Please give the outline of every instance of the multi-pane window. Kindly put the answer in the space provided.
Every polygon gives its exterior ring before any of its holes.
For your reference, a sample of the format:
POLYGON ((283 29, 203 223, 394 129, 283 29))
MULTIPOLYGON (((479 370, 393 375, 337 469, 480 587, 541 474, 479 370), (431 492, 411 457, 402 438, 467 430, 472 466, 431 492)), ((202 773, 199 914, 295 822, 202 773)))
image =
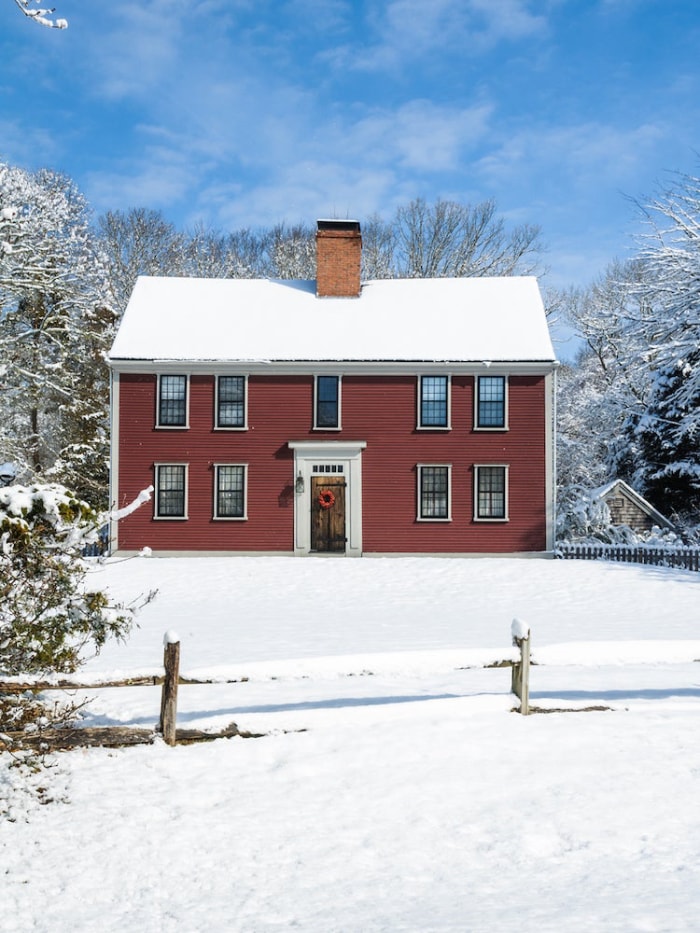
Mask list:
POLYGON ((315 382, 315 428, 340 428, 340 378, 336 376, 317 376, 315 382))
POLYGON ((156 474, 155 518, 186 518, 186 485, 187 467, 183 464, 157 464, 155 468, 156 474))
POLYGON ((449 424, 449 378, 445 376, 421 376, 419 382, 420 387, 419 410, 419 427, 426 428, 447 428, 449 424))
POLYGON ((422 520, 450 520, 450 467, 446 465, 418 465, 418 517, 422 520))
POLYGON ((244 428, 246 424, 246 378, 242 376, 219 376, 217 382, 216 421, 216 426, 220 428, 244 428))
POLYGON ((187 388, 188 378, 184 375, 160 375, 158 382, 158 426, 166 426, 183 427, 187 425, 187 388))
POLYGON ((476 502, 475 517, 482 520, 507 520, 507 466, 475 466, 475 498, 476 502))
POLYGON ((477 382, 476 427, 481 428, 506 428, 506 376, 479 376, 477 382))
POLYGON ((228 464, 215 466, 215 518, 246 518, 246 466, 241 464, 233 465, 228 464))

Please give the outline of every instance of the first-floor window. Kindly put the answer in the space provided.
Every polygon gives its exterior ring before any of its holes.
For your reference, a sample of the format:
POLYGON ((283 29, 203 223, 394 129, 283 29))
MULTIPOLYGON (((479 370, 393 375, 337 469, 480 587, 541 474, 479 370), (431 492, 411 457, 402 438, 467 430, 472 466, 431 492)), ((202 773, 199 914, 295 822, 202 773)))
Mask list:
POLYGON ((507 520, 507 467, 499 465, 481 465, 475 467, 475 518, 479 520, 507 520))
POLYGON ((450 476, 451 468, 447 465, 418 465, 418 516, 420 520, 450 520, 450 476))
POLYGON ((246 466, 241 464, 215 465, 215 518, 236 518, 240 519, 246 517, 246 466))
POLYGON ((187 466, 183 464, 156 464, 155 470, 156 474, 155 518, 186 518, 186 488, 187 466))

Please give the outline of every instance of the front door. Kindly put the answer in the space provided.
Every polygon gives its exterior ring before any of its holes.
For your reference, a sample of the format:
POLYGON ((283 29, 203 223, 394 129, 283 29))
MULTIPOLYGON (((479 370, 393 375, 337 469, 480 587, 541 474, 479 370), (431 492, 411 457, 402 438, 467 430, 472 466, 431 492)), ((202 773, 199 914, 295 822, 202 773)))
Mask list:
POLYGON ((319 552, 345 552, 346 548, 345 492, 346 483, 343 475, 311 476, 311 550, 319 552))

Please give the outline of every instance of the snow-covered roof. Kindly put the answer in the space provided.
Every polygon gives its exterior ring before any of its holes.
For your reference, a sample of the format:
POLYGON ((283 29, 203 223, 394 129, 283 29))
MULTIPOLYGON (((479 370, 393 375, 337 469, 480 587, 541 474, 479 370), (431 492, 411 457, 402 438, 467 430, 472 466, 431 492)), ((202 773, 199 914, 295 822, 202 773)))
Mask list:
POLYGON ((625 496, 659 525, 662 527, 673 528, 673 523, 661 513, 639 493, 623 480, 618 478, 613 480, 602 486, 592 490, 593 497, 597 499, 604 499, 611 494, 621 494, 625 496))
POLYGON ((139 277, 110 353, 110 360, 255 361, 493 361, 550 362, 555 359, 537 281, 534 277, 407 279, 376 280, 364 283, 359 298, 316 298, 314 281, 244 279, 207 279, 164 277, 139 277))

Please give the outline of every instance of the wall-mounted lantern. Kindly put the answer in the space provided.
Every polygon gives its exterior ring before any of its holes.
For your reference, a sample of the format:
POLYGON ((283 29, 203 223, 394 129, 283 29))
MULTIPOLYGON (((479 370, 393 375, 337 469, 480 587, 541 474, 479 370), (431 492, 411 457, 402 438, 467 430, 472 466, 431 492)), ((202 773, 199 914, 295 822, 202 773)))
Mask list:
POLYGON ((302 494, 305 489, 305 485, 304 478, 300 470, 295 480, 295 492, 298 494, 302 494))

